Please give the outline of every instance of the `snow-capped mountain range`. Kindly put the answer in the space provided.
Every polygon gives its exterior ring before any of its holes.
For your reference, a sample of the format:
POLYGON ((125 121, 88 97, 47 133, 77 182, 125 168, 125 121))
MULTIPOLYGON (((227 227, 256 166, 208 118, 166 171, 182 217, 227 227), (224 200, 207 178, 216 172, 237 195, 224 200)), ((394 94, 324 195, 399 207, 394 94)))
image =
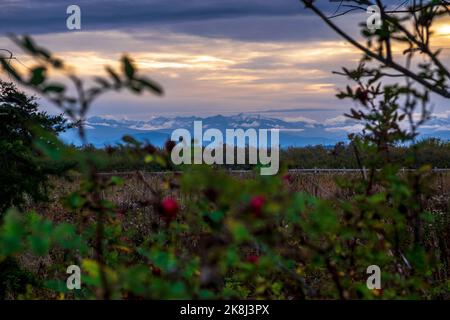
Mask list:
MULTIPOLYGON (((154 117, 147 120, 137 120, 121 119, 110 116, 97 116, 89 118, 86 123, 87 134, 89 142, 98 147, 119 144, 123 135, 130 135, 141 141, 147 141, 157 146, 162 146, 170 137, 173 130, 181 128, 187 129, 192 132, 194 121, 202 121, 204 130, 211 128, 219 129, 225 134, 225 129, 280 129, 280 147, 316 145, 333 145, 340 141, 346 141, 349 133, 359 132, 364 128, 361 124, 344 116, 340 116, 320 122, 302 117, 290 117, 278 118, 252 114, 242 114, 227 116, 220 115, 205 117, 186 116, 168 117, 154 117)), ((421 134, 423 138, 433 137, 450 140, 450 110, 444 113, 437 114, 422 127, 421 134)), ((60 135, 63 141, 79 145, 75 130, 71 130, 60 135)))

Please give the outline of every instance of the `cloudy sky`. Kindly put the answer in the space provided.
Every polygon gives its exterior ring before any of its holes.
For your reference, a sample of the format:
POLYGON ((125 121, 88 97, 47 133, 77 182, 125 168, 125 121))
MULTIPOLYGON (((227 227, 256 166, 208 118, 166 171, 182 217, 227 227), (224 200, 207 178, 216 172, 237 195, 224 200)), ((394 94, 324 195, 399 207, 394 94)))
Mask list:
MULTIPOLYGON (((105 114, 138 118, 160 115, 205 115, 250 112, 282 115, 286 117, 307 117, 320 121, 343 113, 352 106, 348 102, 338 101, 335 97, 337 89, 345 85, 346 80, 331 73, 342 66, 353 67, 361 55, 339 38, 296 0, 80 0, 1 0, 0 23, 0 48, 11 49, 26 66, 32 64, 4 35, 8 32, 32 35, 38 43, 48 48, 77 68, 78 73, 87 78, 103 72, 103 65, 114 65, 123 53, 129 53, 144 74, 159 82, 167 91, 163 98, 147 96, 137 98, 127 94, 111 94, 102 98, 91 111, 91 115, 105 114), (66 29, 66 7, 71 4, 80 5, 82 14, 82 31, 70 31, 66 29)), ((437 45, 445 47, 443 52, 444 62, 450 65, 450 18, 439 22, 437 45)), ((368 14, 360 13, 335 19, 345 30, 357 36, 358 23, 367 20, 368 14)), ((441 112, 450 109, 448 102, 435 97, 435 109, 441 112)), ((331 14, 338 7, 339 3, 325 4, 329 1, 320 1, 331 14)))

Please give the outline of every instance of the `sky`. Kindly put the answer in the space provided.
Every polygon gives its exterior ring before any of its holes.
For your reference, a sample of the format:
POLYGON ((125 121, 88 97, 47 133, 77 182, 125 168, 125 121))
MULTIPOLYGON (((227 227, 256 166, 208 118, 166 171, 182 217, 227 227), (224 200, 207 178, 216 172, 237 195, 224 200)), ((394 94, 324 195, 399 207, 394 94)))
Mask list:
MULTIPOLYGON (((161 84, 167 93, 161 99, 150 95, 136 97, 129 94, 109 94, 98 100, 89 115, 107 115, 137 119, 163 115, 195 115, 200 116, 249 112, 295 118, 305 117, 320 121, 342 114, 354 105, 346 101, 339 101, 334 97, 339 88, 345 87, 347 80, 331 72, 356 65, 361 54, 340 38, 297 0, 109 0, 1 0, 0 23, 0 48, 10 49, 28 67, 33 63, 4 35, 9 32, 32 35, 36 42, 49 49, 75 67, 78 73, 85 79, 102 73, 105 65, 115 66, 122 54, 129 53, 142 73, 161 84), (82 30, 69 32, 66 27, 66 8, 72 4, 80 5, 82 30)), ((437 45, 445 47, 442 56, 444 64, 450 65, 450 18, 439 22, 437 45)), ((358 23, 367 20, 366 12, 338 17, 335 22, 352 35, 358 36, 358 23)), ((449 102, 434 96, 435 111, 442 112, 450 109, 449 102)), ((340 4, 318 1, 328 13, 333 13, 340 4)), ((44 108, 56 112, 43 101, 44 108)), ((393 5, 404 2, 392 0, 393 5)))

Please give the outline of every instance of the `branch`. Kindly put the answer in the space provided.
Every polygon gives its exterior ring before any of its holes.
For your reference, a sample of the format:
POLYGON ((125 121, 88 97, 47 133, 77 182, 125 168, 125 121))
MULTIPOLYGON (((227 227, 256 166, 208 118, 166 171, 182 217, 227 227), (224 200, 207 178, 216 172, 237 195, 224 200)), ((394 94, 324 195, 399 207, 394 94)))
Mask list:
MULTIPOLYGON (((385 77, 403 77, 406 75, 402 74, 393 74, 380 72, 379 75, 385 77)), ((347 76, 349 75, 343 72, 336 71, 332 71, 332 73, 338 75, 347 76)), ((374 75, 368 74, 367 75, 363 75, 360 77, 371 77, 374 75)))
POLYGON ((421 77, 412 72, 408 69, 404 67, 393 61, 388 60, 382 56, 373 52, 358 42, 343 31, 335 24, 326 17, 323 12, 319 9, 313 4, 313 0, 301 0, 305 5, 305 7, 309 8, 315 13, 329 26, 336 32, 358 49, 366 54, 367 56, 377 60, 387 66, 400 72, 406 76, 412 79, 421 84, 429 90, 446 98, 450 98, 450 91, 444 89, 438 88, 433 84, 425 80, 421 77))

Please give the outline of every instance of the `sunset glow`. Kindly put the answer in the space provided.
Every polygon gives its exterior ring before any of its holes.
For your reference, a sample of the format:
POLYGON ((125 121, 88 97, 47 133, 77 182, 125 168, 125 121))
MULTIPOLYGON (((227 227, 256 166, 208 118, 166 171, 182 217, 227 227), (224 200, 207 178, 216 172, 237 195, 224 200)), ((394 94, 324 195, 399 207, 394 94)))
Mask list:
MULTIPOLYGON (((335 99, 335 93, 346 84, 345 78, 331 73, 342 68, 356 66, 361 56, 360 52, 339 37, 313 17, 303 12, 293 16, 286 13, 298 7, 284 0, 280 8, 290 7, 285 13, 250 16, 236 16, 224 18, 189 20, 174 23, 170 20, 153 23, 149 17, 138 24, 131 18, 123 25, 114 24, 114 19, 105 21, 107 27, 88 24, 79 32, 60 31, 57 26, 48 24, 48 28, 32 35, 36 41, 46 47, 75 67, 77 72, 84 78, 89 79, 104 72, 104 65, 118 67, 117 62, 124 53, 129 54, 142 72, 161 84, 167 93, 163 99, 152 99, 146 103, 125 95, 108 97, 100 101, 93 114, 111 114, 124 115, 123 104, 127 104, 126 116, 138 117, 152 113, 147 106, 152 105, 152 110, 170 114, 186 114, 195 113, 206 114, 229 113, 245 111, 297 109, 335 109, 333 117, 349 109, 348 104, 335 99)), ((431 44, 433 48, 450 46, 450 18, 441 18, 436 25, 436 37, 431 44)), ((357 30, 358 23, 366 18, 364 14, 336 21, 347 30, 357 30)), ((31 62, 18 50, 16 55, 28 67, 32 67, 31 62)), ((4 35, 0 40, 0 47, 14 48, 4 35)), ((401 57, 405 47, 393 46, 394 54, 401 57)), ((445 48, 441 55, 445 61, 450 62, 450 51, 445 48)), ((98 14, 86 4, 84 11, 85 16, 98 14)), ((317 119, 329 116, 318 112, 317 119)), ((18 68, 24 70, 25 66, 15 63, 18 68)), ((19 6, 20 0, 14 5, 19 6)))

